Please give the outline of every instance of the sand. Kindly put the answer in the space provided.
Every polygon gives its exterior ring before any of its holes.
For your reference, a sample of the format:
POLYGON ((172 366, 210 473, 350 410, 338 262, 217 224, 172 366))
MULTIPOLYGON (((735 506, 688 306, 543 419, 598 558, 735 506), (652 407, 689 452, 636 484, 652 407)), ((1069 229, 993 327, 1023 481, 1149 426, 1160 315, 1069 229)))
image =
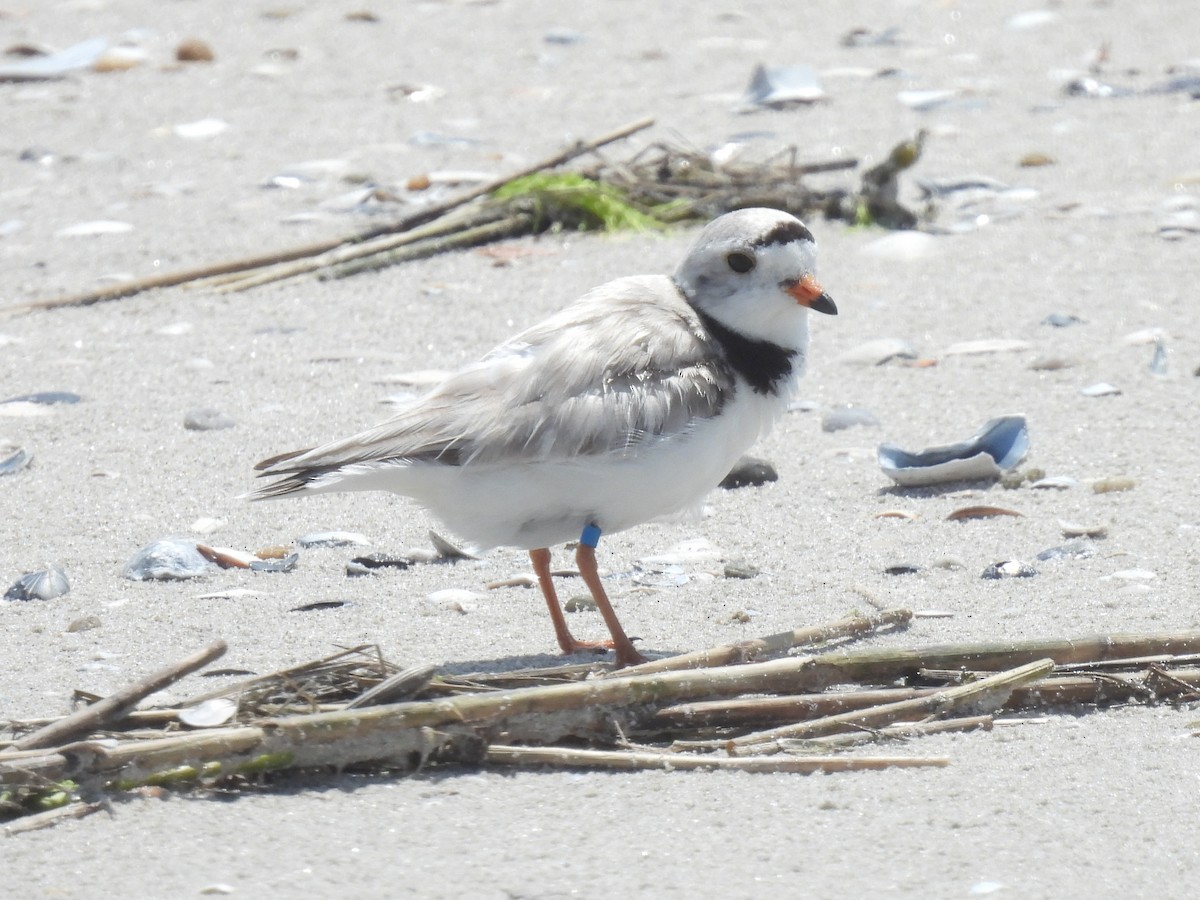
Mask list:
MULTIPOLYGON (((704 148, 752 131, 752 152, 796 143, 802 160, 853 156, 869 164, 921 127, 930 135, 914 178, 984 175, 1037 192, 979 228, 943 236, 911 261, 871 251, 882 232, 815 220, 822 280, 842 313, 816 321, 804 397, 824 408, 849 403, 875 412, 882 426, 823 433, 819 411, 791 413, 755 451, 778 465, 780 481, 765 488, 713 493, 703 522, 641 527, 602 542, 601 565, 619 574, 639 558, 698 536, 764 570, 752 581, 707 580, 645 594, 613 586, 621 619, 651 653, 676 652, 834 619, 874 602, 953 613, 873 641, 878 646, 1196 628, 1200 557, 1195 425, 1200 361, 1195 308, 1199 238, 1162 240, 1163 203, 1196 202, 1198 104, 1182 93, 1094 100, 1064 96, 1061 86, 1107 44, 1106 80, 1142 89, 1200 54, 1195 4, 1062 4, 1037 28, 1008 25, 1028 4, 844 3, 705 5, 609 3, 569 9, 547 2, 376 4, 377 22, 347 20, 363 3, 78 2, 6 5, 2 41, 65 45, 131 33, 150 59, 131 71, 1 87, 0 224, 0 300, 3 306, 53 297, 101 283, 346 233, 366 222, 318 205, 351 189, 338 170, 401 186, 412 175, 451 169, 503 173, 645 113, 659 124, 616 154, 674 136, 704 148), (1031 464, 1079 482, 1067 490, 894 492, 873 457, 883 439, 911 448, 963 438, 988 418, 1015 411, 1029 416, 1031 464), (815 66, 832 99, 813 108, 735 116, 731 110, 757 62, 815 66), (983 567, 1061 544, 1060 518, 1108 526, 1094 558, 1041 564, 1037 578, 984 581, 983 567), (839 354, 877 337, 905 338, 937 367, 864 367, 838 362, 839 354), (899 46, 845 48, 838 39, 855 26, 901 28, 899 46), (345 162, 295 190, 260 185, 312 159, 345 162), (959 89, 959 102, 922 113, 900 103, 899 90, 959 89), (948 357, 952 344, 991 337, 1027 341, 1022 352, 948 357), (972 502, 1016 507, 1024 516, 956 524, 943 517, 972 502), (176 43, 192 35, 213 45, 213 63, 170 66, 176 43), (1143 328, 1163 329, 1167 374, 1149 373, 1153 346, 1124 339, 1143 328), (128 233, 67 238, 59 230, 96 219, 131 223, 128 233), (213 117, 229 127, 206 140, 177 137, 171 127, 213 117), (1090 481, 1115 475, 1136 479, 1129 492, 1094 494, 1090 481), (425 103, 410 101, 400 86, 431 84, 445 92, 425 103), (1075 364, 1055 372, 1030 369, 1035 356, 1062 356, 1075 364), (468 138, 462 146, 412 142, 421 132, 468 138), (1123 393, 1090 399, 1079 389, 1104 380, 1123 393), (1084 320, 1061 330, 1041 323, 1053 312, 1084 320), (883 574, 899 561, 923 567, 912 577, 883 574), (873 518, 894 507, 919 515, 914 521, 873 518), (1054 165, 1020 168, 1028 153, 1047 154, 1054 165)), ((427 596, 448 587, 483 594, 486 581, 528 569, 520 552, 499 550, 476 562, 349 581, 342 550, 309 551, 293 575, 216 574, 199 583, 137 584, 120 576, 135 549, 212 516, 225 522, 212 541, 249 550, 325 529, 363 532, 382 553, 424 544, 433 521, 401 498, 345 495, 253 506, 240 500, 261 457, 355 431, 386 417, 389 375, 460 365, 589 288, 617 275, 671 271, 693 233, 665 236, 560 236, 522 242, 511 266, 468 252, 338 282, 300 279, 238 295, 171 289, 105 305, 0 319, 1 393, 72 390, 85 400, 33 417, 0 417, 0 436, 35 454, 31 469, 0 481, 0 580, 59 563, 74 587, 57 601, 1 604, 0 718, 64 712, 75 688, 103 694, 220 636, 231 646, 223 665, 265 672, 364 641, 378 642, 395 662, 440 662, 457 671, 555 663, 558 658, 540 598, 521 588, 472 597, 464 614, 427 596), (183 415, 199 406, 220 409, 238 423, 224 431, 185 431, 183 415), (290 612, 315 600, 353 600, 335 611, 290 612), (198 599, 232 587, 261 591, 255 598, 198 599), (69 634, 69 623, 96 615, 101 627, 69 634)), ((350 776, 285 780, 283 787, 116 801, 111 812, 4 841, 5 890, 19 897, 186 897, 217 888, 241 897, 958 896, 1069 897, 1185 896, 1200 874, 1193 711, 1166 706, 1116 709, 921 741, 900 752, 949 756, 947 769, 822 776, 449 772, 403 779, 350 776)), ((577 633, 600 635, 599 617, 579 614, 577 633)), ((206 685, 190 678, 171 693, 182 698, 206 685)))

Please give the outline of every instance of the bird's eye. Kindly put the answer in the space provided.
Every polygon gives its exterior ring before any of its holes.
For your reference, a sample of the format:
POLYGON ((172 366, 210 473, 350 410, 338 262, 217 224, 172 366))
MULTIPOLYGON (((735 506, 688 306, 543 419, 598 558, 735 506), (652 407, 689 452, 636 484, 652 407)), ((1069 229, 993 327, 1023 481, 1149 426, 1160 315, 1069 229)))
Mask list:
POLYGON ((756 261, 754 257, 747 253, 734 251, 727 255, 726 260, 729 267, 736 273, 743 274, 752 270, 756 266, 756 261))

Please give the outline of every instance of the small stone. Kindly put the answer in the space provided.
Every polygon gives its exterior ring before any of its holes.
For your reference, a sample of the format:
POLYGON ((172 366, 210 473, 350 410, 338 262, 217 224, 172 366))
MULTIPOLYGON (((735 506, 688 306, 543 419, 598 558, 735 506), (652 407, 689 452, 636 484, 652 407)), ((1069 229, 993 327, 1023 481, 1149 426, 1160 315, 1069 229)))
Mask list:
POLYGON ((223 412, 210 408, 199 408, 189 411, 184 418, 184 425, 185 429, 196 431, 225 430, 236 426, 236 421, 223 412))
POLYGON ((1079 390, 1081 394, 1088 397, 1117 396, 1122 393, 1121 389, 1107 382, 1100 382, 1083 387, 1079 390))
POLYGON ((765 460, 750 456, 743 456, 720 483, 720 487, 730 490, 748 486, 757 486, 778 480, 778 474, 773 464, 765 460))
POLYGON ((735 559, 727 562, 724 567, 723 572, 724 577, 738 579, 751 579, 757 577, 760 573, 760 568, 748 561, 743 559, 735 559))
POLYGON ((189 38, 182 41, 176 48, 176 59, 181 62, 212 62, 215 56, 211 46, 206 42, 197 38, 189 38))
POLYGON ((1092 486, 1093 492, 1098 494, 1129 491, 1133 489, 1136 485, 1136 480, 1129 477, 1110 477, 1095 481, 1092 486))
POLYGON ((78 633, 96 629, 102 627, 102 623, 98 616, 90 615, 73 620, 68 626, 66 630, 69 633, 78 633))
POLYGON ((586 611, 594 611, 598 608, 594 599, 590 596, 576 595, 568 599, 564 604, 564 610, 569 613, 576 613, 586 611))
POLYGON ((1065 544, 1048 548, 1038 553, 1036 558, 1041 561, 1062 560, 1074 560, 1087 559, 1096 555, 1097 549, 1092 541, 1080 538, 1070 541, 1065 544))
POLYGON ((319 548, 334 548, 354 546, 369 546, 370 540, 365 536, 359 533, 340 531, 312 533, 301 536, 298 541, 301 547, 306 549, 319 548))
POLYGON ((368 574, 373 574, 383 569, 392 569, 403 570, 410 567, 412 560, 404 557, 398 557, 381 554, 370 554, 353 558, 347 565, 346 572, 348 576, 360 576, 368 574))
POLYGON ((739 609, 731 614, 728 621, 732 624, 748 624, 752 621, 752 617, 750 613, 744 610, 739 609))

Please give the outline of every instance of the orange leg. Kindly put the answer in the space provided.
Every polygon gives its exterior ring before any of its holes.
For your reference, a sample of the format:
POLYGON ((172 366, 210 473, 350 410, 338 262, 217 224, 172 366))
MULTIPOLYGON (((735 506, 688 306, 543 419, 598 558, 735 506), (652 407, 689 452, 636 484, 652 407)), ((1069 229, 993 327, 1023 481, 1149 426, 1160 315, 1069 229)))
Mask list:
POLYGON ((590 575, 584 573, 584 564, 580 564, 581 574, 592 593, 613 637, 612 641, 579 641, 572 636, 559 603, 550 572, 551 553, 546 547, 529 551, 530 558, 549 611, 554 627, 558 644, 565 654, 587 651, 616 649, 616 662, 622 666, 644 661, 625 634, 600 584, 594 560, 594 551, 587 547, 590 554, 590 575))
POLYGON ((594 548, 581 542, 576 549, 576 561, 582 578, 589 589, 612 637, 612 646, 615 651, 617 666, 635 665, 646 661, 644 657, 636 650, 621 625, 608 599, 597 570, 594 548))

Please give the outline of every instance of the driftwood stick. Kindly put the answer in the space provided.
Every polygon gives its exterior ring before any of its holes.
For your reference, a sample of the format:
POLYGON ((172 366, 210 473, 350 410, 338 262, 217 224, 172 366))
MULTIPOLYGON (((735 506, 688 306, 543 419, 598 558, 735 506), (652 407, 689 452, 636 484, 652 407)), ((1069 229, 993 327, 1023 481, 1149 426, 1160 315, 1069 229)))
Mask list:
POLYGON ((75 802, 64 806, 25 816, 16 821, 8 823, 3 826, 3 831, 6 836, 12 836, 52 826, 65 819, 75 819, 84 817, 103 808, 105 804, 97 802, 75 802))
POLYGON ((840 638, 861 636, 887 626, 905 626, 911 621, 912 611, 905 609, 892 609, 873 616, 855 615, 826 625, 808 627, 652 661, 620 670, 622 676, 649 674, 657 672, 713 667, 747 662, 757 658, 779 654, 797 647, 813 645, 840 638))
POLYGON ((967 707, 977 710, 991 711, 1003 705, 1013 688, 1044 676, 1053 670, 1054 662, 1045 658, 967 684, 945 689, 929 696, 882 705, 865 710, 849 712, 752 733, 719 744, 732 752, 778 750, 777 743, 780 739, 821 737, 851 729, 874 728, 891 724, 897 721, 940 715, 967 707))
POLYGON ((548 169, 555 168, 573 159, 630 136, 653 125, 653 117, 640 119, 592 140, 579 142, 549 157, 509 175, 494 179, 441 203, 431 205, 391 223, 339 238, 330 239, 296 247, 153 276, 57 298, 7 307, 0 312, 12 314, 75 306, 86 306, 127 297, 156 288, 169 287, 223 274, 259 268, 323 253, 345 244, 362 242, 385 235, 405 231, 431 221, 469 202, 494 191, 514 180, 548 169))
POLYGON ((648 752, 608 751, 552 747, 490 746, 485 757, 487 762, 505 765, 534 766, 554 766, 636 770, 733 770, 764 773, 803 773, 870 770, 898 767, 946 767, 950 761, 945 757, 924 758, 914 757, 788 756, 731 758, 727 757, 648 752))
POLYGON ((786 752, 818 752, 855 746, 864 743, 880 742, 890 740, 901 740, 934 734, 982 730, 992 730, 995 718, 991 715, 979 715, 934 721, 899 723, 877 729, 864 730, 802 740, 783 740, 779 742, 780 749, 786 752))
POLYGON ((51 724, 38 729, 14 741, 12 747, 17 750, 29 750, 54 746, 104 727, 107 724, 120 719, 145 697, 151 695, 210 663, 224 654, 227 648, 225 641, 217 640, 202 650, 145 678, 138 681, 95 703, 80 709, 51 724))

